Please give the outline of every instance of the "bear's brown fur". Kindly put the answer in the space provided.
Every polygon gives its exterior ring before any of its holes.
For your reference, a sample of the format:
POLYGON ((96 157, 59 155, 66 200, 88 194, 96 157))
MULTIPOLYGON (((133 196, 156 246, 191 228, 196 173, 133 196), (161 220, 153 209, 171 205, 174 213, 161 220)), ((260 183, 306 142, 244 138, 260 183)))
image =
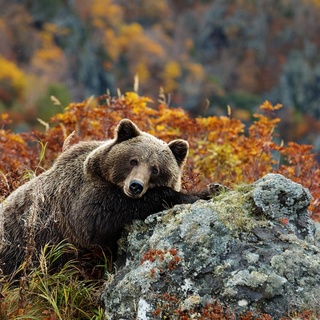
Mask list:
POLYGON ((175 140, 168 144, 146 133, 140 131, 136 125, 128 119, 124 119, 117 126, 114 139, 102 142, 97 141, 83 142, 66 148, 58 158, 52 168, 23 185, 11 194, 0 206, 0 267, 5 275, 14 272, 25 258, 26 242, 31 233, 34 237, 35 244, 37 251, 47 243, 55 244, 65 239, 79 248, 89 249, 97 245, 103 248, 110 247, 115 253, 117 241, 125 224, 129 223, 134 219, 144 219, 149 215, 160 211, 167 207, 182 203, 191 203, 201 198, 206 200, 209 196, 209 188, 197 194, 187 194, 180 192, 182 170, 188 153, 188 143, 183 140, 175 140))

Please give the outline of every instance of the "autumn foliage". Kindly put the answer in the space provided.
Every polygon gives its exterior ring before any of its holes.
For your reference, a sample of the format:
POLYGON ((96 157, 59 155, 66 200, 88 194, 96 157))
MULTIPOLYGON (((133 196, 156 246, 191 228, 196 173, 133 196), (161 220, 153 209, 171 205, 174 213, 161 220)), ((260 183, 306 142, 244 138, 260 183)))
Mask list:
MULTIPOLYGON (((127 92, 124 96, 112 97, 107 95, 89 99, 80 103, 72 103, 67 106, 63 113, 56 114, 49 122, 45 124, 43 132, 35 131, 19 134, 9 131, 10 121, 7 115, 3 114, 0 119, 0 198, 4 199, 11 192, 30 178, 30 173, 37 174, 50 167, 55 159, 61 152, 65 139, 74 131, 71 144, 75 143, 81 140, 106 139, 113 137, 113 132, 118 122, 123 118, 128 118, 134 121, 141 129, 166 141, 178 138, 187 139, 190 145, 190 152, 183 180, 183 189, 190 190, 199 188, 210 182, 218 182, 231 187, 239 184, 250 183, 271 172, 279 173, 301 184, 309 189, 313 197, 310 209, 313 219, 320 221, 320 169, 311 146, 298 144, 291 142, 284 144, 275 133, 277 125, 280 121, 276 114, 281 105, 272 105, 267 101, 261 105, 258 113, 254 114, 255 121, 249 126, 237 119, 232 117, 232 110, 228 109, 225 116, 218 116, 192 118, 181 108, 170 109, 163 98, 156 103, 147 97, 140 96, 134 92, 127 92)), ((54 103, 58 104, 58 100, 54 99, 54 103)))

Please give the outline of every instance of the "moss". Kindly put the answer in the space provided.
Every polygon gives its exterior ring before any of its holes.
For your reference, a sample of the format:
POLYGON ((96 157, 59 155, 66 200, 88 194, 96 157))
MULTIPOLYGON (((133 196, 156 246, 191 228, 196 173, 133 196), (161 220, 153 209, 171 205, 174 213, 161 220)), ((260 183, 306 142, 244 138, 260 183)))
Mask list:
POLYGON ((214 198, 213 201, 214 201, 213 206, 216 212, 221 220, 228 229, 234 233, 244 232, 248 232, 257 226, 266 225, 267 221, 263 217, 259 216, 259 218, 253 214, 256 209, 252 198, 252 194, 254 187, 251 185, 239 185, 232 190, 221 194, 214 198))

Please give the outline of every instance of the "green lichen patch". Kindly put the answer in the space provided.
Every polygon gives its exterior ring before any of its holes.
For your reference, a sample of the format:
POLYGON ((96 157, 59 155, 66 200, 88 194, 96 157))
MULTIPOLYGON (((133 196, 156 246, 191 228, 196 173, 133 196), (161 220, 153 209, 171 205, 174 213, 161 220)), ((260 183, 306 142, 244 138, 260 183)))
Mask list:
POLYGON ((253 187, 246 185, 241 185, 230 191, 221 194, 213 199, 212 205, 215 211, 218 215, 221 220, 229 230, 236 234, 240 232, 247 232, 251 231, 254 227, 259 226, 267 225, 267 220, 262 216, 258 216, 254 214, 256 208, 252 198, 253 187))

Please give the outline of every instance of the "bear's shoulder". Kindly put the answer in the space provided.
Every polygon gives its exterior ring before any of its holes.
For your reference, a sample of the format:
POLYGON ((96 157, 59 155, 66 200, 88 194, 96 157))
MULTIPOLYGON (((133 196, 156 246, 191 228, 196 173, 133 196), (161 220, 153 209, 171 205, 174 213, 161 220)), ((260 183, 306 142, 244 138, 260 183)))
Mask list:
POLYGON ((110 143, 107 141, 82 141, 78 143, 69 147, 61 153, 59 157, 56 159, 55 164, 53 168, 57 166, 62 166, 67 165, 74 162, 84 162, 88 155, 94 150, 102 146, 103 145, 107 145, 110 143))

